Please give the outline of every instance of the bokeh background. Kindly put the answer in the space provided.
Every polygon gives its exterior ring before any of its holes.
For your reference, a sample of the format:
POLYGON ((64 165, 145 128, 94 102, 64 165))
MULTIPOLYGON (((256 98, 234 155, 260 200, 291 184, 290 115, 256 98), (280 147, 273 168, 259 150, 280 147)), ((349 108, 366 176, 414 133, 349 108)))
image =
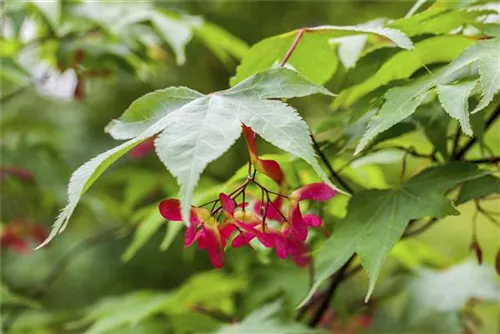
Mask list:
MULTIPOLYGON (((191 309, 175 312, 155 313, 131 327, 126 321, 147 309, 137 292, 153 290, 155 295, 176 291, 189 281, 193 291, 210 289, 218 285, 226 286, 228 291, 220 291, 221 296, 236 294, 236 298, 221 299, 220 304, 242 317, 266 301, 283 300, 291 314, 308 287, 308 270, 256 255, 250 250, 240 249, 227 253, 228 266, 215 274, 204 251, 183 248, 181 235, 176 236, 165 251, 158 250, 165 237, 167 223, 162 223, 142 247, 129 249, 137 227, 150 208, 163 198, 176 197, 178 188, 175 181, 154 154, 129 155, 116 163, 84 197, 67 230, 44 249, 32 251, 66 202, 66 185, 72 171, 86 161, 116 144, 103 130, 110 120, 119 117, 132 101, 152 90, 172 86, 185 86, 206 93, 227 88, 238 62, 234 56, 224 63, 198 38, 193 38, 186 47, 186 62, 180 66, 169 46, 160 45, 149 61, 148 71, 138 75, 117 66, 112 75, 98 76, 84 80, 84 96, 76 96, 68 86, 75 83, 60 78, 50 87, 41 89, 37 84, 15 85, 9 80, 10 66, 2 61, 1 148, 2 157, 1 192, 1 221, 4 234, 8 226, 18 226, 24 245, 13 247, 2 244, 1 263, 3 325, 10 327, 6 333, 83 333, 99 318, 119 325, 109 331, 93 329, 95 333, 159 333, 200 331, 193 323, 206 324, 207 331, 217 328, 219 322, 191 309), (92 315, 104 301, 113 296, 123 298, 92 315), (189 280, 194 277, 200 278, 196 285, 189 280)), ((410 293, 411 271, 420 266, 443 268, 459 263, 474 267, 469 251, 475 208, 473 202, 459 207, 461 216, 448 218, 414 239, 398 245, 384 267, 374 298, 367 305, 362 302, 367 286, 367 276, 363 271, 341 286, 325 327, 333 333, 451 333, 456 331, 456 311, 441 314, 431 308, 442 297, 434 290, 447 289, 449 294, 458 296, 465 289, 482 284, 480 277, 461 276, 463 281, 452 278, 447 285, 432 287, 433 279, 428 282, 426 303, 409 306, 405 295, 410 293), (406 313, 423 310, 430 314, 414 323, 406 313)), ((250 46, 264 38, 301 27, 325 24, 351 25, 381 17, 396 18, 404 16, 414 3, 403 1, 189 1, 158 3, 172 12, 198 16, 223 28, 250 46)), ((2 13, 2 57, 8 58, 18 50, 11 44, 13 26, 19 25, 26 44, 44 34, 33 28, 23 27, 23 20, 31 20, 34 27, 39 29, 40 14, 33 8, 10 7, 7 0, 2 13)), ((207 168, 197 189, 198 195, 228 180, 248 160, 243 141, 239 141, 225 155, 207 168)), ((308 97, 294 103, 313 129, 329 117, 328 100, 323 97, 308 97)), ((500 241, 498 228, 484 217, 478 216, 478 234, 486 263, 492 263, 500 241)), ((498 333, 500 326, 498 303, 479 303, 473 308, 480 333, 498 333)), ((388 184, 399 176, 400 161, 391 160, 378 164, 373 163, 365 170, 369 184, 388 184)), ((399 139, 426 150, 430 147, 422 133, 414 132, 399 139)), ((487 140, 492 146, 499 147, 498 126, 488 134, 487 140)), ((46 47, 44 58, 57 59, 54 49, 46 47)), ((498 209, 498 199, 485 203, 487 209, 498 209)), ((264 153, 280 153, 271 147, 261 142, 264 153)), ((409 160, 409 172, 419 166, 419 160, 409 160)), ((110 6, 105 11, 112 19, 114 7, 110 6)), ((334 90, 336 84, 334 79, 328 86, 334 90)))

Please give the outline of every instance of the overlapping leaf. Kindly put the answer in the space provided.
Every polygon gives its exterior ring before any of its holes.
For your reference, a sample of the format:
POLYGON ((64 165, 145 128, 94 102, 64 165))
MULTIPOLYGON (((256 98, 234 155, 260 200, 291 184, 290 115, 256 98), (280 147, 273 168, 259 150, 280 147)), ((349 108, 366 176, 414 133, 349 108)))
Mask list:
POLYGON ((186 88, 169 88, 149 93, 135 101, 119 120, 113 121, 106 129, 115 138, 129 140, 87 162, 72 175, 68 188, 68 203, 57 219, 48 238, 40 247, 44 245, 64 229, 80 198, 103 172, 120 157, 143 141, 155 135, 159 135, 155 142, 157 154, 165 165, 177 179, 181 189, 180 194, 183 218, 187 221, 193 191, 201 173, 208 163, 216 159, 226 151, 241 134, 241 122, 250 127, 263 138, 272 144, 307 161, 324 181, 331 184, 316 159, 312 146, 308 127, 294 109, 279 101, 266 99, 299 97, 316 93, 332 95, 329 91, 309 81, 296 72, 281 68, 258 73, 228 90, 205 95, 186 88))
POLYGON ((254 334, 269 333, 292 334, 296 334, 321 333, 322 331, 313 328, 309 328, 300 323, 291 321, 287 322, 279 318, 279 314, 282 308, 281 302, 279 301, 264 306, 253 312, 244 319, 241 322, 223 326, 217 330, 214 334, 254 334))
MULTIPOLYGON (((421 79, 415 81, 405 86, 397 87, 388 90, 384 97, 385 101, 377 115, 372 118, 366 131, 356 149, 356 154, 360 152, 368 143, 374 137, 412 114, 425 98, 427 93, 438 85, 448 85, 464 77, 474 77, 474 65, 478 64, 482 94, 481 100, 472 113, 482 110, 492 101, 493 97, 500 89, 500 63, 498 55, 500 48, 500 38, 477 42, 465 50, 460 56, 447 66, 440 70, 421 79)), ((461 89, 460 101, 467 100, 470 93, 470 89, 461 89)), ((464 119, 465 115, 460 117, 464 119)), ((458 96, 457 92, 454 97, 458 96)))
POLYGON ((454 187, 459 183, 482 176, 484 172, 478 171, 476 167, 470 164, 460 163, 453 163, 446 165, 427 169, 399 187, 393 189, 379 190, 369 190, 356 193, 350 201, 347 215, 334 230, 332 235, 319 250, 316 255, 316 270, 317 276, 312 289, 306 299, 307 300, 323 281, 338 270, 354 253, 358 254, 363 265, 370 275, 370 284, 367 299, 371 294, 384 260, 403 233, 410 219, 416 219, 426 217, 434 217, 438 218, 459 213, 444 195, 446 191, 454 187))
POLYGON ((491 175, 485 175, 485 176, 469 181, 465 182, 462 187, 456 201, 456 205, 461 204, 474 199, 478 199, 494 194, 500 194, 500 180, 497 176, 491 175))
MULTIPOLYGON (((360 25, 358 26, 323 26, 306 29, 287 64, 301 73, 307 78, 315 83, 322 84, 329 80, 337 68, 338 61, 334 53, 334 48, 329 41, 335 38, 347 36, 368 34, 381 36, 393 42, 399 47, 410 50, 414 44, 402 33, 395 29, 360 25)), ((254 45, 245 56, 237 70, 236 76, 232 78, 231 85, 235 85, 256 72, 278 66, 283 59, 297 35, 298 31, 293 31, 265 39, 254 45)))
POLYGON ((192 277, 176 290, 170 292, 152 291, 138 291, 124 295, 108 298, 97 303, 89 309, 85 318, 81 320, 80 324, 93 324, 84 332, 90 334, 107 333, 112 330, 125 329, 132 327, 156 315, 165 314, 174 318, 193 314, 192 307, 197 305, 232 313, 234 307, 232 297, 234 293, 243 290, 247 284, 243 278, 227 276, 220 272, 211 271, 198 274, 192 277), (207 290, 207 286, 212 287, 207 290))
POLYGON ((394 28, 400 30, 409 36, 413 36, 427 34, 445 34, 464 25, 475 25, 481 20, 478 20, 486 15, 497 13, 496 11, 486 9, 478 10, 443 8, 438 8, 436 6, 415 15, 397 20, 389 24, 388 27, 394 28))
POLYGON ((475 42, 467 37, 456 35, 451 35, 449 36, 440 36, 427 39, 415 44, 414 50, 409 50, 401 51, 390 58, 379 68, 377 72, 358 85, 353 86, 341 92, 332 104, 332 109, 344 109, 348 108, 362 97, 378 88, 397 80, 406 79, 423 66, 438 63, 449 62, 453 60, 469 46, 475 42), (440 52, 436 52, 435 49, 440 49, 440 52))

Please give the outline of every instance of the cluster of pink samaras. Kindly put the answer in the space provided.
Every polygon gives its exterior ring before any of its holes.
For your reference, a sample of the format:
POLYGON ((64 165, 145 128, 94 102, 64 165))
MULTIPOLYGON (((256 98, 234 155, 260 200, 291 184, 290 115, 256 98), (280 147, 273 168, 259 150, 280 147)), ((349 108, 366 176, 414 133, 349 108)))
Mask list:
MULTIPOLYGON (((303 186, 288 194, 281 193, 287 188, 284 176, 280 166, 276 161, 259 159, 255 142, 255 135, 251 129, 243 125, 243 129, 250 156, 248 176, 246 181, 229 194, 220 193, 218 198, 199 207, 191 207, 189 223, 184 236, 184 242, 185 248, 197 242, 199 249, 206 249, 213 265, 218 268, 222 267, 224 263, 224 250, 229 242, 235 248, 244 246, 255 240, 267 248, 273 248, 279 258, 284 259, 290 256, 297 265, 304 266, 308 264, 310 259, 306 241, 309 227, 320 227, 323 223, 319 216, 312 214, 301 214, 299 202, 306 200, 325 201, 333 197, 337 192, 325 183, 314 183, 303 186), (247 186, 251 184, 261 189, 261 199, 254 202, 253 208, 249 206, 245 199, 247 186), (271 191, 255 180, 256 171, 269 177, 279 185, 280 192, 271 191), (212 203, 212 210, 203 207, 212 203)), ((178 199, 168 199, 161 202, 159 208, 161 214, 165 219, 175 222, 182 222, 180 203, 178 199)))
POLYGON ((2 248, 12 250, 19 254, 29 253, 36 246, 45 240, 48 235, 48 231, 46 227, 42 225, 28 222, 23 219, 16 219, 8 224, 4 225, 0 233, 0 244, 2 248))

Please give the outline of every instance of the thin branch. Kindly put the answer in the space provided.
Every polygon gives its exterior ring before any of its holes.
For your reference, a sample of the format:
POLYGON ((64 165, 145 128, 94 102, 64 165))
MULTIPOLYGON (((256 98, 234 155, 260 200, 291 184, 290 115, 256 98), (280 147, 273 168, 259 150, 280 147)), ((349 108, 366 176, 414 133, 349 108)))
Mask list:
POLYGON ((309 327, 315 327, 321 320, 324 314, 327 310, 334 295, 338 287, 343 280, 344 275, 349 266, 354 259, 356 255, 352 255, 349 259, 338 271, 331 279, 330 285, 326 291, 325 296, 322 302, 311 319, 309 323, 309 327))
POLYGON ((296 37, 292 44, 288 50, 281 63, 280 62, 280 67, 283 67, 287 62, 291 56, 295 49, 298 43, 307 29, 303 28, 298 30, 296 37))
MULTIPOLYGON (((401 239, 415 236, 424 232, 425 231, 437 222, 438 220, 437 218, 433 218, 429 220, 429 221, 422 225, 412 230, 411 229, 407 231, 402 235, 401 239)), ((408 227, 412 226, 415 221, 416 220, 411 220, 408 225, 408 227)))
POLYGON ((347 191, 352 194, 352 190, 351 188, 334 170, 332 166, 325 155, 320 148, 313 135, 311 133, 311 138, 314 146, 318 154, 323 162, 327 168, 332 178, 336 180, 340 185, 342 187, 347 191))
POLYGON ((235 320, 230 315, 223 312, 219 310, 216 310, 208 309, 200 305, 195 305, 192 307, 193 311, 201 313, 209 316, 217 320, 225 322, 232 322, 235 320))
POLYGON ((31 82, 31 83, 25 86, 20 87, 5 95, 1 97, 0 98, 0 104, 2 104, 6 103, 26 90, 34 86, 35 84, 35 82, 31 82))
POLYGON ((495 156, 491 157, 478 159, 466 160, 466 162, 475 163, 490 163, 494 164, 495 163, 500 162, 500 156, 495 156))
MULTIPOLYGON (((453 157, 454 160, 461 160, 469 150, 477 141, 478 137, 472 137, 453 157)), ((500 104, 487 120, 485 124, 485 128, 484 132, 486 132, 500 115, 500 104)))
POLYGON ((458 149, 461 135, 461 126, 459 125, 458 124, 456 132, 453 139, 452 154, 452 156, 456 154, 458 149))

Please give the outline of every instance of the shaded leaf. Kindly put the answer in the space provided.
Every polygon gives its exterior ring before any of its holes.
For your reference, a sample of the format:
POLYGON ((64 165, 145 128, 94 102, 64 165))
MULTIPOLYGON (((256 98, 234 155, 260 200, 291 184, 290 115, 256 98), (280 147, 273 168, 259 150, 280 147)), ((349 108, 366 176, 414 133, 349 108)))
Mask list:
POLYGON ((374 285, 384 260, 403 233, 410 219, 416 219, 426 217, 434 217, 439 218, 449 215, 455 215, 459 213, 443 193, 460 183, 484 175, 474 165, 462 163, 453 163, 447 165, 426 169, 397 188, 382 190, 367 190, 356 193, 352 198, 349 204, 347 216, 334 229, 332 235, 317 252, 315 264, 317 276, 313 286, 303 303, 307 301, 322 282, 335 272, 356 252, 360 257, 361 263, 368 271, 370 278, 370 285, 367 297, 372 293, 374 285))
POLYGON ((450 121, 450 119, 445 112, 439 101, 433 101, 433 102, 419 106, 416 111, 412 116, 423 128, 425 135, 439 153, 446 159, 449 157, 447 146, 447 139, 445 134, 447 134, 450 121))
POLYGON ((182 224, 177 224, 173 223, 175 224, 167 224, 166 231, 164 238, 161 244, 160 245, 160 250, 162 251, 166 251, 170 246, 180 231, 182 230, 183 226, 182 224))
POLYGON ((317 333, 321 332, 320 330, 309 328, 304 324, 292 321, 285 322, 278 317, 282 307, 281 302, 279 301, 271 304, 268 304, 253 312, 240 322, 224 326, 218 329, 214 334, 256 334, 269 333, 292 334, 298 334, 317 333))
POLYGON ((445 256, 436 249, 423 242, 413 239, 406 239, 398 242, 391 251, 390 256, 397 259, 402 264, 410 270, 415 270, 420 269, 430 264, 431 265, 441 268, 451 264, 451 259, 445 256))
POLYGON ((20 305, 32 308, 39 308, 40 306, 37 301, 33 300, 32 299, 12 292, 5 284, 0 284, 0 295, 2 307, 13 305, 20 305))
POLYGON ((194 32, 203 42, 224 64, 231 64, 231 57, 239 59, 243 58, 249 48, 246 43, 228 32, 221 27, 209 22, 205 22, 200 26, 195 28, 194 32))
POLYGON ((172 298, 171 294, 151 291, 137 291, 126 295, 115 297, 109 297, 100 301, 91 307, 87 315, 81 322, 92 322, 92 325, 84 333, 91 334, 106 333, 111 330, 127 327, 131 327, 139 323, 148 317, 162 311, 172 298))
POLYGON ((491 175, 486 175, 479 178, 465 182, 461 188, 461 189, 455 203, 458 205, 469 201, 475 199, 479 199, 487 196, 493 194, 500 194, 500 180, 498 177, 491 175))
POLYGON ((387 26, 400 30, 409 36, 413 36, 427 34, 432 34, 436 35, 448 33, 455 29, 467 24, 475 25, 479 18, 483 17, 488 14, 494 14, 495 10, 475 10, 461 9, 457 10, 453 9, 430 8, 427 10, 409 17, 396 20, 387 26))
MULTIPOLYGON (((146 217, 141 220, 135 231, 132 241, 122 256, 122 261, 128 261, 136 254, 138 250, 144 246, 165 222, 163 218, 159 213, 157 205, 153 205, 149 213, 146 217)), ((181 224, 176 224, 181 226, 181 224)))
POLYGON ((197 305, 225 312, 233 312, 233 306, 232 296, 235 292, 240 291, 246 287, 246 282, 240 278, 227 276, 220 272, 211 271, 198 274, 189 279, 176 290, 170 292, 154 291, 138 291, 119 296, 109 297, 88 308, 87 315, 78 324, 83 325, 91 323, 93 324, 84 332, 88 334, 107 333, 112 330, 126 330, 156 315, 168 315, 172 317, 183 317, 194 312, 193 307, 197 305))

